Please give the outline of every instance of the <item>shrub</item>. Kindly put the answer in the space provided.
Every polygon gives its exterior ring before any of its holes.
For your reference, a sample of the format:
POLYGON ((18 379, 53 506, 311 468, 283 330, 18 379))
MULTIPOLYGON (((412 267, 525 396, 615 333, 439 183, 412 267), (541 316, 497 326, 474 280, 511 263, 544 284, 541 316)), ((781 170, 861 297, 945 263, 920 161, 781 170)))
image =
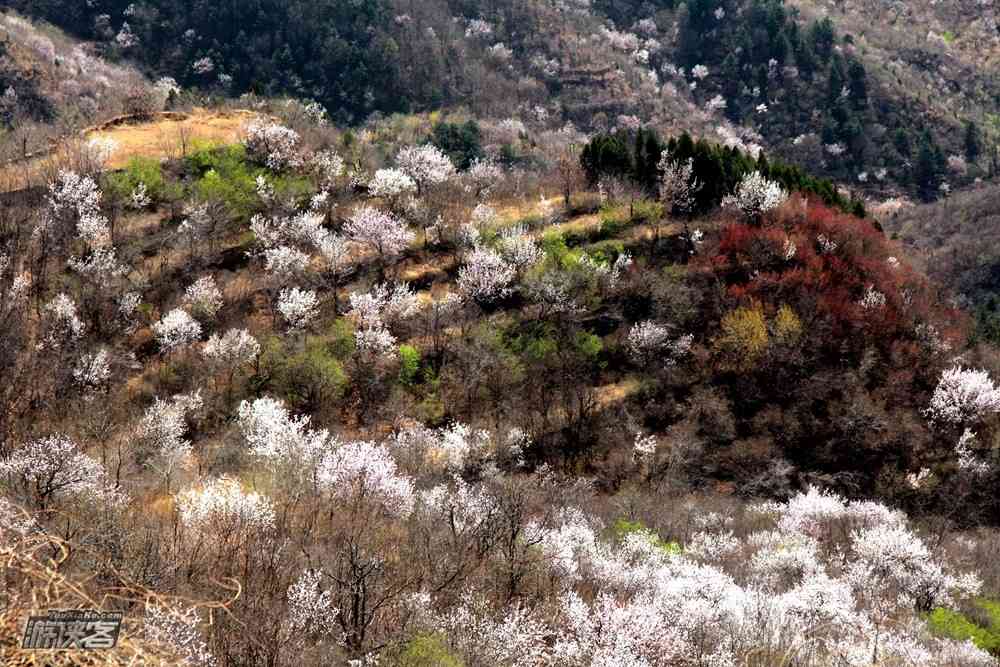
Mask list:
POLYGON ((401 385, 410 386, 417 380, 420 368, 421 356, 419 351, 414 347, 410 345, 402 345, 399 349, 400 368, 398 378, 401 385))
POLYGON ((285 400, 297 411, 313 412, 342 396, 348 385, 349 379, 340 361, 334 353, 334 349, 327 340, 317 337, 308 339, 302 351, 293 351, 296 344, 292 341, 283 343, 273 338, 265 344, 261 364, 261 376, 254 378, 258 390, 266 390, 285 400))
POLYGON ((107 174, 105 184, 106 191, 113 197, 120 200, 127 200, 140 183, 145 184, 147 196, 155 202, 164 198, 166 186, 164 180, 160 163, 156 159, 141 157, 132 157, 125 168, 120 172, 107 174))
POLYGON ((717 350, 723 355, 725 364, 744 371, 752 369, 758 359, 767 349, 769 341, 766 322, 760 306, 741 307, 724 315, 721 325, 721 335, 716 341, 717 350))
POLYGON ((463 661, 450 652, 445 641, 439 634, 421 634, 409 641, 405 646, 398 659, 389 663, 401 667, 464 667, 463 661))
POLYGON ((951 639, 960 640, 972 640, 976 646, 995 655, 1000 655, 1000 602, 990 600, 980 599, 973 603, 984 616, 982 622, 958 611, 945 608, 938 608, 929 614, 927 620, 932 631, 951 639))

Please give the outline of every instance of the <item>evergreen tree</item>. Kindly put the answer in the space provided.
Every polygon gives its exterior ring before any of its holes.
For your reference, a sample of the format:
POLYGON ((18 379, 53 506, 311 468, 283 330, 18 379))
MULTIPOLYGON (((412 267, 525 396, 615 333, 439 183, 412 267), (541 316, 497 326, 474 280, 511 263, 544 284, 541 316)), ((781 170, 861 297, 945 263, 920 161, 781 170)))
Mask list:
POLYGON ((976 124, 971 121, 967 121, 965 125, 964 144, 966 158, 971 163, 976 162, 982 151, 982 142, 980 133, 976 124))

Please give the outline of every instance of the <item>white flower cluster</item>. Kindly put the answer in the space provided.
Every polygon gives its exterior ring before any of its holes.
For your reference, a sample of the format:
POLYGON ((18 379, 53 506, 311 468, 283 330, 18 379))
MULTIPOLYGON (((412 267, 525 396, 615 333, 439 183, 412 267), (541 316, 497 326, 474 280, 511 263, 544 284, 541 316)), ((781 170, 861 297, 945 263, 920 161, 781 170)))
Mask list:
POLYGON ((343 229, 346 236, 356 243, 369 246, 383 257, 393 257, 403 251, 414 240, 414 234, 408 229, 403 221, 391 214, 369 206, 363 206, 354 211, 345 224, 343 229))
POLYGON ((247 126, 244 144, 250 156, 275 171, 298 167, 302 166, 303 162, 299 149, 300 137, 296 131, 276 123, 259 120, 255 120, 247 126))
POLYGON ((381 506, 392 515, 407 516, 412 510, 415 502, 414 485, 412 480, 398 472, 396 464, 385 446, 365 441, 340 444, 325 455, 317 468, 317 482, 334 498, 346 502, 353 498, 377 498, 381 506))
POLYGON ((671 159, 668 152, 664 151, 657 168, 660 173, 660 198, 668 207, 668 213, 676 211, 679 215, 689 215, 695 211, 696 197, 702 186, 701 182, 693 176, 693 157, 682 163, 671 159))
POLYGON ((57 349, 65 345, 71 345, 81 338, 86 327, 78 315, 76 303, 64 293, 60 293, 43 307, 48 320, 46 335, 46 343, 57 349))
POLYGON ((101 194, 95 181, 88 176, 82 176, 72 171, 63 170, 58 173, 57 179, 49 185, 47 217, 46 224, 58 224, 63 221, 75 223, 77 236, 87 244, 89 248, 94 249, 110 245, 110 231, 107 219, 100 212, 101 194))
POLYGON ((626 341, 626 347, 631 357, 638 363, 648 363, 659 357, 666 365, 674 365, 678 359, 689 353, 693 340, 693 336, 689 334, 676 339, 672 340, 669 329, 653 321, 644 321, 636 324, 630 329, 626 341))
POLYGON ((311 161, 311 168, 320 178, 321 182, 325 188, 332 188, 345 173, 345 163, 342 157, 336 153, 331 151, 320 151, 313 154, 311 161))
POLYGON ((435 146, 428 144, 420 146, 409 146, 402 149, 396 157, 396 166, 416 183, 419 194, 423 192, 427 187, 440 184, 446 181, 454 175, 456 170, 454 165, 448 156, 435 146))
POLYGON ((152 328, 162 351, 166 353, 195 341, 202 335, 202 325, 183 309, 177 308, 167 313, 157 322, 153 324, 152 328))
POLYGON ((415 180, 399 169, 388 168, 377 170, 368 185, 369 194, 374 197, 379 197, 392 200, 417 192, 417 184, 415 180))
POLYGON ((336 620, 340 610, 333 606, 330 592, 322 590, 322 570, 306 569, 288 589, 286 595, 288 605, 287 622, 293 636, 329 635, 337 629, 336 620))
POLYGON ((0 459, 0 478, 7 477, 13 481, 22 483, 43 502, 68 496, 87 496, 102 499, 109 502, 117 502, 123 499, 122 495, 115 489, 101 464, 80 451, 78 446, 68 436, 56 434, 33 441, 15 450, 6 459, 0 459))
POLYGON ((200 489, 189 489, 176 495, 176 504, 181 522, 186 526, 207 536, 217 535, 225 539, 232 535, 253 532, 266 532, 272 530, 275 524, 275 513, 270 500, 255 492, 244 492, 238 480, 223 476, 207 483, 200 489))
POLYGON ((203 402, 199 390, 191 394, 178 395, 167 401, 157 398, 146 411, 135 433, 145 444, 153 454, 155 461, 154 465, 164 477, 169 478, 173 471, 179 467, 185 468, 192 466, 192 444, 185 436, 188 430, 187 420, 191 414, 202 408, 203 402))
POLYGON ((146 607, 142 628, 145 639, 165 647, 175 655, 181 665, 188 667, 215 667, 218 663, 210 651, 199 630, 200 617, 196 608, 177 605, 166 605, 158 603, 150 603, 146 607))
POLYGON ((517 273, 516 268, 493 250, 480 246, 472 251, 459 271, 457 282, 458 288, 465 296, 480 302, 490 302, 505 298, 511 293, 511 285, 514 281, 517 273))
POLYGON ((943 372, 932 396, 930 404, 925 413, 930 420, 950 424, 967 424, 983 418, 989 414, 1000 412, 1000 391, 985 370, 964 369, 958 365, 943 372))
POLYGON ((289 328, 294 331, 303 330, 311 324, 319 314, 318 308, 319 304, 316 292, 309 290, 303 290, 297 287, 280 290, 276 308, 288 324, 289 328))
MULTIPOLYGON (((602 525, 574 508, 557 511, 553 522, 530 524, 523 538, 537 545, 548 567, 565 588, 555 613, 535 614, 515 605, 499 613, 470 596, 446 613, 426 612, 430 628, 444 634, 465 659, 503 665, 540 664, 560 666, 594 665, 663 666, 687 663, 697 654, 701 664, 723 667, 741 665, 748 654, 786 655, 793 649, 851 665, 892 664, 950 665, 957 655, 970 665, 994 665, 996 661, 970 644, 931 638, 918 612, 977 594, 981 584, 975 575, 958 573, 938 558, 906 524, 903 515, 872 502, 851 502, 812 488, 783 504, 769 503, 749 508, 759 516, 754 533, 735 535, 725 517, 703 516, 685 546, 666 544, 648 530, 628 531, 615 544, 601 541, 602 525)), ((464 500, 478 509, 470 518, 457 513, 459 531, 495 511, 491 502, 466 491, 464 500)), ((460 480, 456 491, 435 489, 420 496, 430 511, 449 510, 448 498, 462 492, 460 480)), ((641 441, 640 450, 649 452, 649 444, 641 441)))
POLYGON ((195 316, 205 320, 212 320, 221 308, 224 302, 222 293, 216 284, 214 277, 210 276, 200 278, 187 288, 183 301, 191 310, 195 316))
POLYGON ((875 290, 872 284, 866 290, 864 294, 858 302, 858 305, 865 310, 878 310, 886 307, 886 296, 881 291, 875 290))
POLYGON ((777 183, 766 178, 759 172, 755 171, 744 176, 732 194, 724 198, 722 206, 739 210, 748 218, 755 219, 761 215, 779 206, 787 199, 788 195, 777 183))
POLYGON ((391 286, 387 284, 377 285, 367 293, 354 293, 350 295, 351 315, 359 325, 355 335, 357 350, 376 356, 383 356, 395 350, 396 340, 389 330, 396 324, 415 315, 419 310, 419 300, 408 285, 404 283, 397 283, 391 286))
POLYGON ((95 392, 107 388, 110 377, 109 355, 107 350, 103 348, 94 353, 87 353, 81 356, 73 368, 73 377, 75 382, 88 392, 95 392))
POLYGON ((514 226, 503 230, 500 235, 498 246, 501 256, 520 274, 544 258, 544 253, 535 241, 528 233, 527 229, 522 226, 514 226))
POLYGON ((215 333, 211 335, 202 348, 202 353, 210 360, 228 369, 233 369, 250 362, 260 354, 261 348, 256 339, 245 329, 231 329, 222 334, 215 333))

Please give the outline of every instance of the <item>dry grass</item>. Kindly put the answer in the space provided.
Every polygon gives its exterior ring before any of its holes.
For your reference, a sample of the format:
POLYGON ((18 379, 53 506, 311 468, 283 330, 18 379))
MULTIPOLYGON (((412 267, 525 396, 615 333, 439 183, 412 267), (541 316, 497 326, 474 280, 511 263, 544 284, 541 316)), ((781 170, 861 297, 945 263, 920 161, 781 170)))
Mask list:
POLYGON ((595 395, 597 403, 601 409, 605 409, 612 406, 622 404, 631 396, 637 393, 641 387, 641 383, 638 378, 629 376, 617 382, 600 386, 595 388, 595 395))
MULTIPOLYGON (((32 533, 0 547, 0 570, 9 586, 0 597, 5 603, 0 610, 0 663, 9 666, 51 667, 56 665, 81 666, 148 665, 153 666, 178 664, 178 657, 172 648, 144 639, 139 615, 145 604, 169 605, 174 601, 132 581, 104 564, 115 583, 96 585, 96 577, 69 575, 70 565, 79 548, 56 537, 39 533, 32 533), (117 646, 109 650, 21 650, 20 643, 27 618, 52 609, 85 609, 126 611, 117 646)), ((197 605, 213 613, 226 612, 229 601, 197 605)), ((227 582, 238 597, 239 586, 234 582, 227 582)))
MULTIPOLYGON (((187 114, 165 113, 148 122, 134 123, 122 123, 84 131, 80 137, 85 143, 95 139, 109 139, 118 146, 106 166, 110 169, 121 169, 135 156, 162 160, 182 158, 196 146, 207 144, 230 144, 239 140, 243 127, 257 115, 253 112, 240 110, 235 111, 196 109, 187 114)), ((0 168, 0 187, 5 191, 14 191, 43 184, 62 167, 72 163, 75 152, 80 149, 72 142, 65 142, 49 153, 0 168)))
POLYGON ((199 108, 188 114, 169 114, 152 121, 138 124, 125 124, 86 133, 85 140, 109 139, 115 142, 118 148, 111 158, 108 167, 114 169, 123 168, 132 157, 163 159, 183 157, 184 151, 189 151, 193 143, 231 144, 239 139, 243 127, 257 115, 253 112, 241 110, 232 111, 220 110, 211 111, 199 108))

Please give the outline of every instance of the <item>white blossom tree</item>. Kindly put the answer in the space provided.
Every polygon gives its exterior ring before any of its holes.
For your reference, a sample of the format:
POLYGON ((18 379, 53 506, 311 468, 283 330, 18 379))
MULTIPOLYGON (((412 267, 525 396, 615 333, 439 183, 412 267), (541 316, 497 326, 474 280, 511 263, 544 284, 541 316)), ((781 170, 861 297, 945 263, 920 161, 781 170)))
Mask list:
POLYGON ((732 194, 724 198, 722 204, 724 208, 738 209, 746 218, 758 223, 761 215, 781 205, 788 197, 787 192, 777 183, 768 179, 759 172, 755 171, 744 176, 732 194))
POLYGON ((180 308, 176 308, 167 313, 157 322, 152 327, 162 352, 167 353, 196 341, 202 334, 202 325, 186 311, 180 308))
POLYGON ((985 370, 964 369, 958 365, 943 372, 926 411, 927 418, 939 423, 956 425, 973 423, 992 413, 1000 412, 1000 391, 985 370))
POLYGON ((224 301, 222 293, 212 276, 204 276, 190 285, 185 292, 183 303, 190 308, 193 315, 201 320, 212 321, 223 305, 224 301))
POLYGON ((15 450, 7 457, 0 460, 0 478, 5 478, 25 491, 42 510, 46 509, 57 499, 79 495, 99 498, 109 501, 117 501, 123 498, 110 482, 104 468, 100 463, 83 453, 75 442, 65 435, 56 434, 30 442, 15 450))
POLYGON ((385 266, 386 262, 396 257, 413 242, 415 235, 407 227, 404 222, 392 214, 367 206, 362 206, 351 215, 344 226, 343 231, 351 241, 366 246, 376 253, 378 260, 379 281, 384 280, 385 266))
POLYGON ((487 248, 477 247, 468 257, 459 271, 457 283, 460 291, 468 297, 478 302, 486 303, 505 298, 511 293, 511 285, 515 280, 517 271, 515 267, 506 261, 497 253, 487 248))
POLYGON ((248 153, 251 157, 275 171, 279 171, 302 166, 303 162, 299 147, 300 136, 293 130, 276 123, 262 120, 254 120, 246 129, 246 136, 244 143, 248 153))
POLYGON ((416 183, 418 196, 423 194, 428 187, 443 183, 452 177, 455 173, 455 166, 448 157, 438 148, 430 144, 419 146, 409 146, 402 149, 397 156, 396 161, 397 167, 416 183))
POLYGON ((319 303, 315 292, 292 287, 293 288, 281 290, 278 298, 277 309, 292 331, 301 331, 308 327, 319 314, 318 309, 319 303))
POLYGON ((150 454, 149 463, 164 480, 166 492, 169 493, 171 479, 178 468, 191 468, 194 464, 192 442, 184 437, 188 430, 187 419, 195 412, 201 409, 203 403, 200 391, 189 394, 174 396, 168 402, 158 398, 145 412, 136 430, 136 435, 150 454))
POLYGON ((227 376, 227 403, 231 401, 233 381, 236 373, 241 367, 250 363, 260 355, 261 347, 257 340, 245 329, 231 329, 222 334, 212 334, 202 348, 202 353, 216 368, 222 370, 227 376))

